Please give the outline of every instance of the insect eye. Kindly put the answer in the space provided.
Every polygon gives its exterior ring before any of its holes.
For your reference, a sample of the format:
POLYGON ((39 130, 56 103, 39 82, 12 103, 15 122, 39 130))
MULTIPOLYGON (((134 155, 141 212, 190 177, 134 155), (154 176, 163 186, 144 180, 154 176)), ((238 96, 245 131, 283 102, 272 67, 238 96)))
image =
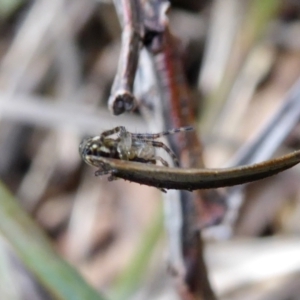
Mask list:
POLYGON ((90 138, 87 138, 83 139, 79 146, 79 152, 81 155, 85 155, 89 147, 90 146, 88 146, 90 142, 89 143, 90 138))
POLYGON ((85 153, 85 155, 92 155, 92 151, 91 148, 86 148, 85 153))

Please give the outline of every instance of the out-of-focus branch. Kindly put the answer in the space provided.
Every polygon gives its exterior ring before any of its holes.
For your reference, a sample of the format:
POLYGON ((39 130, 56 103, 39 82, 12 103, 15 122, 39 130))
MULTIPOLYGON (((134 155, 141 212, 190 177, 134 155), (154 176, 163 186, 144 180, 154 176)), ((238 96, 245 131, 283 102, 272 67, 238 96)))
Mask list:
POLYGON ((291 131, 300 120, 300 78, 294 85, 289 93, 287 94, 286 99, 282 99, 282 104, 265 125, 257 134, 254 138, 244 145, 227 165, 228 166, 235 166, 243 164, 250 164, 270 158, 282 143, 285 138, 289 135, 291 131))
MULTIPOLYGON (((240 27, 240 29, 232 46, 233 46, 226 68, 223 73, 223 77, 219 85, 207 98, 207 107, 203 116, 202 125, 202 130, 205 132, 212 132, 217 133, 216 121, 225 101, 228 97, 236 81, 239 77, 240 72, 249 54, 251 49, 259 39, 273 17, 278 10, 281 1, 267 0, 263 2, 261 1, 255 0, 246 3, 246 15, 244 23, 240 27)), ((203 83, 206 79, 202 77, 203 83)))
POLYGON ((142 131, 146 131, 145 123, 139 117, 133 116, 121 116, 117 119, 113 118, 108 111, 102 109, 92 113, 86 106, 80 105, 73 105, 66 103, 60 103, 64 101, 52 101, 46 98, 22 95, 15 95, 14 98, 18 103, 10 101, 10 94, 0 93, 0 115, 3 119, 16 121, 17 122, 37 125, 43 127, 59 129, 64 128, 69 128, 83 134, 99 134, 99 129, 107 129, 112 126, 116 126, 121 124, 135 131, 137 127, 142 131))
MULTIPOLYGON (((287 95, 286 99, 282 100, 282 104, 265 125, 257 134, 256 136, 242 147, 227 165, 227 166, 248 165, 265 160, 270 158, 279 147, 295 126, 300 121, 300 80, 298 80, 287 95)), ((225 216, 223 223, 215 228, 210 229, 210 234, 221 237, 221 238, 232 234, 232 228, 237 219, 239 213, 239 209, 243 203, 243 191, 245 186, 235 186, 227 190, 226 202, 228 203, 228 211, 225 216)))
MULTIPOLYGON (((166 14, 167 8, 165 1, 152 2, 151 10, 148 5, 144 7, 145 43, 153 57, 154 65, 157 75, 157 82, 160 92, 163 110, 163 116, 165 123, 165 128, 175 128, 195 124, 195 117, 192 102, 191 94, 186 81, 182 64, 180 44, 170 31, 166 14), (154 16, 147 11, 155 12, 154 16)), ((203 248, 200 235, 198 230, 200 222, 206 223, 207 220, 212 220, 214 202, 209 201, 212 199, 216 200, 218 195, 212 191, 202 193, 198 191, 192 194, 185 192, 180 192, 180 203, 172 210, 178 214, 170 217, 180 220, 180 229, 177 233, 180 237, 175 240, 181 244, 170 243, 173 247, 178 247, 177 251, 171 248, 171 253, 180 253, 181 256, 171 257, 171 265, 177 275, 178 283, 178 291, 183 299, 216 299, 208 280, 206 269, 203 256, 203 248)), ((188 137, 180 136, 176 136, 169 138, 173 148, 181 159, 181 164, 185 167, 203 167, 201 144, 196 133, 192 133, 188 137)), ((165 198, 171 202, 169 206, 175 206, 174 199, 165 198)), ((219 210, 223 212, 223 207, 216 205, 219 210)))
MULTIPOLYGON (((51 1, 43 0, 34 2, 26 17, 20 27, 11 45, 6 54, 3 58, 0 65, 0 87, 11 92, 30 91, 29 85, 33 83, 27 78, 29 69, 35 59, 40 58, 41 54, 62 32, 70 31, 74 36, 86 21, 93 10, 95 5, 94 1, 90 0, 83 3, 79 0, 73 1, 69 4, 64 0, 55 0, 51 1), (58 20, 62 20, 63 26, 58 20), (67 11, 65 9, 66 5, 67 11)), ((53 59, 52 54, 49 59, 49 65, 53 59)), ((40 74, 39 81, 43 78, 44 74, 40 74)))

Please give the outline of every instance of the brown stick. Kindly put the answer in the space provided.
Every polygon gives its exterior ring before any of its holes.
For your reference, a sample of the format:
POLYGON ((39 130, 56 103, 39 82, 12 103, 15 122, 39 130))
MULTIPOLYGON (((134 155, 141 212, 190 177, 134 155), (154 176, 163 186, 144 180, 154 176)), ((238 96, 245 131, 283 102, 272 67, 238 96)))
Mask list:
MULTIPOLYGON (((199 225, 210 224, 220 219, 223 215, 225 210, 225 206, 222 199, 216 191, 195 191, 193 194, 181 192, 180 197, 182 218, 181 239, 181 246, 185 267, 184 274, 180 274, 180 270, 176 271, 181 279, 183 288, 179 290, 183 299, 216 299, 208 280, 207 273, 204 261, 202 244, 200 235, 198 231, 199 225)), ((166 128, 176 128, 188 125, 193 125, 195 122, 195 117, 190 90, 187 84, 183 69, 179 42, 171 33, 168 24, 165 8, 161 4, 161 12, 157 22, 160 22, 160 26, 163 30, 158 31, 159 26, 153 27, 147 23, 146 30, 146 37, 148 29, 152 34, 153 40, 147 47, 152 52, 158 79, 158 84, 160 89, 166 128)), ((203 167, 202 154, 202 146, 195 131, 188 136, 169 137, 172 147, 181 159, 181 164, 185 167, 203 167)))
POLYGON ((111 91, 111 95, 108 101, 108 105, 111 112, 115 115, 119 115, 127 111, 132 111, 136 106, 136 100, 133 94, 133 86, 139 57, 139 53, 141 45, 141 38, 142 32, 138 2, 134 0, 115 0, 114 3, 119 14, 120 22, 123 26, 122 31, 122 40, 118 66, 118 68, 111 91))

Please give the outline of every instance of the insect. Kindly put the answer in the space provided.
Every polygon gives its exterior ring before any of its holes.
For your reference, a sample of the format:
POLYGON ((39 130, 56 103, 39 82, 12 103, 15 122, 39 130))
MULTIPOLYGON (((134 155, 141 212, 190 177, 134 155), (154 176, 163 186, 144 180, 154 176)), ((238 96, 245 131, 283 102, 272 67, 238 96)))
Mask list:
POLYGON ((114 158, 118 159, 138 162, 155 164, 158 160, 161 164, 167 167, 170 165, 161 157, 156 155, 156 148, 163 148, 171 157, 175 165, 179 167, 179 162, 176 156, 172 150, 162 142, 156 140, 160 137, 180 132, 184 132, 193 130, 193 127, 183 127, 155 134, 147 133, 144 134, 140 133, 132 133, 126 130, 125 126, 120 126, 110 130, 105 131, 99 136, 91 137, 83 140, 79 147, 80 154, 83 160, 90 165, 95 165, 95 158, 100 157, 114 158), (114 134, 118 137, 113 138, 114 134))

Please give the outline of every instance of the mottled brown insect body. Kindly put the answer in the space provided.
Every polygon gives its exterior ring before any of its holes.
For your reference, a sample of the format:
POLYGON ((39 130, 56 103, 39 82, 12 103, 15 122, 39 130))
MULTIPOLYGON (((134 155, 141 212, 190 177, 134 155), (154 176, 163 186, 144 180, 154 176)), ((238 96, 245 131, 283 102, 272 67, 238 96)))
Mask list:
POLYGON ((155 140, 166 135, 193 130, 193 127, 184 127, 155 134, 150 134, 130 133, 122 125, 111 130, 105 131, 99 136, 91 137, 83 140, 79 147, 80 154, 83 160, 90 165, 94 165, 93 158, 98 157, 105 157, 138 162, 156 164, 156 161, 160 161, 165 167, 170 165, 161 157, 156 155, 156 148, 162 148, 170 155, 175 165, 179 167, 179 162, 176 156, 171 149, 161 142, 155 140), (112 136, 116 134, 116 138, 108 138, 112 136))

